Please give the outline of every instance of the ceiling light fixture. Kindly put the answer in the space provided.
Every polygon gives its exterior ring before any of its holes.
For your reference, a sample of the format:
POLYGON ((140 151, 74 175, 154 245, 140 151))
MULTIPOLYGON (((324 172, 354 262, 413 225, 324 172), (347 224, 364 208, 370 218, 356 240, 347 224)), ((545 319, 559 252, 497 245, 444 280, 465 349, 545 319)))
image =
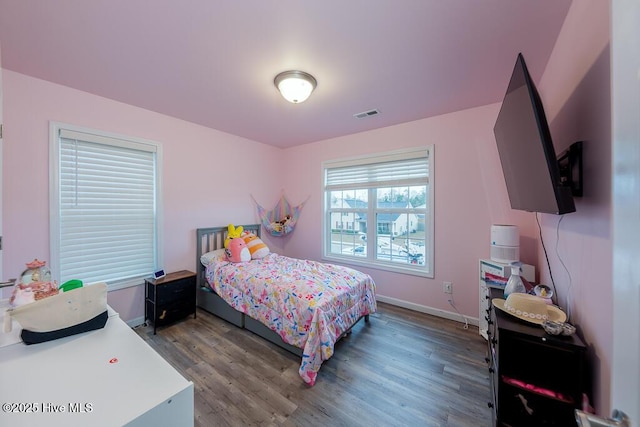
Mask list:
POLYGON ((311 75, 303 71, 291 70, 280 73, 276 76, 274 80, 275 85, 286 100, 292 103, 300 103, 305 101, 310 95, 317 85, 316 79, 311 75))

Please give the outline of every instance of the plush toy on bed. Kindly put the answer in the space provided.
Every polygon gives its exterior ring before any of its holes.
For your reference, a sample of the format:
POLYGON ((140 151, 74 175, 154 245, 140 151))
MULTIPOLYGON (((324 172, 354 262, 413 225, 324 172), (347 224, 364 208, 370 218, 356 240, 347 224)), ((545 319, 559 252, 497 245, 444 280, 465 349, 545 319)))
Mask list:
POLYGON ((235 263, 246 262, 251 260, 251 255, 243 238, 239 237, 230 239, 228 246, 225 250, 228 260, 235 263))
POLYGON ((224 244, 224 248, 227 248, 231 239, 241 237, 243 231, 243 227, 241 226, 236 227, 232 224, 229 224, 228 227, 227 237, 225 239, 224 244))
POLYGON ((249 250, 251 255, 251 259, 261 259, 268 255, 270 251, 266 244, 256 235, 253 233, 247 232, 243 232, 242 236, 249 250))

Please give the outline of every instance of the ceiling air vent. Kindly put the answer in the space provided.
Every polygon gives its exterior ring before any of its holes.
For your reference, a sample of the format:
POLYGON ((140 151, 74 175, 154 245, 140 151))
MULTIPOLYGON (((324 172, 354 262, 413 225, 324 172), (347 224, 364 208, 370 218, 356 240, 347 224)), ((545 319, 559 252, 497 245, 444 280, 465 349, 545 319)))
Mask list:
POLYGON ((373 109, 371 110, 355 114, 354 113, 354 117, 358 119, 362 119, 367 117, 374 116, 379 114, 379 112, 377 109, 373 109))

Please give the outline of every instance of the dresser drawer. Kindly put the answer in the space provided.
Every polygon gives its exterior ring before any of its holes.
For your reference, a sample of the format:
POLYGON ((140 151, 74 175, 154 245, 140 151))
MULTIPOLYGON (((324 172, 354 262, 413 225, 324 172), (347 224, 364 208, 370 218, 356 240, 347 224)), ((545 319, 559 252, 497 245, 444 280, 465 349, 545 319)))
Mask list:
POLYGON ((185 299, 195 299, 196 290, 195 287, 195 281, 191 278, 185 278, 160 286, 156 286, 157 298, 157 304, 162 305, 185 299))
POLYGON ((159 326, 165 325, 181 319, 195 312, 195 306, 189 301, 177 301, 177 302, 165 305, 159 306, 156 314, 157 318, 156 325, 159 326))

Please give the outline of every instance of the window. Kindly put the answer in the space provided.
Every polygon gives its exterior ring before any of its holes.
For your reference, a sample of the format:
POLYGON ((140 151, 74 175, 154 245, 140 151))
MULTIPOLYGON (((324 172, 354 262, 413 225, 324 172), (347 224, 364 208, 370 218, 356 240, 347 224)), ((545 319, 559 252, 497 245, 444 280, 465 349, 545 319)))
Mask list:
POLYGON ((66 125, 51 123, 51 169, 50 189, 51 211, 51 272, 62 283, 71 279, 79 279, 86 283, 106 281, 111 289, 117 289, 141 283, 141 278, 148 276, 160 266, 159 209, 158 169, 160 150, 159 144, 136 139, 116 136, 66 125))
POLYGON ((423 148, 390 152, 379 155, 325 162, 323 166, 325 198, 323 227, 324 245, 324 257, 328 259, 429 277, 433 277, 433 146, 423 148))

